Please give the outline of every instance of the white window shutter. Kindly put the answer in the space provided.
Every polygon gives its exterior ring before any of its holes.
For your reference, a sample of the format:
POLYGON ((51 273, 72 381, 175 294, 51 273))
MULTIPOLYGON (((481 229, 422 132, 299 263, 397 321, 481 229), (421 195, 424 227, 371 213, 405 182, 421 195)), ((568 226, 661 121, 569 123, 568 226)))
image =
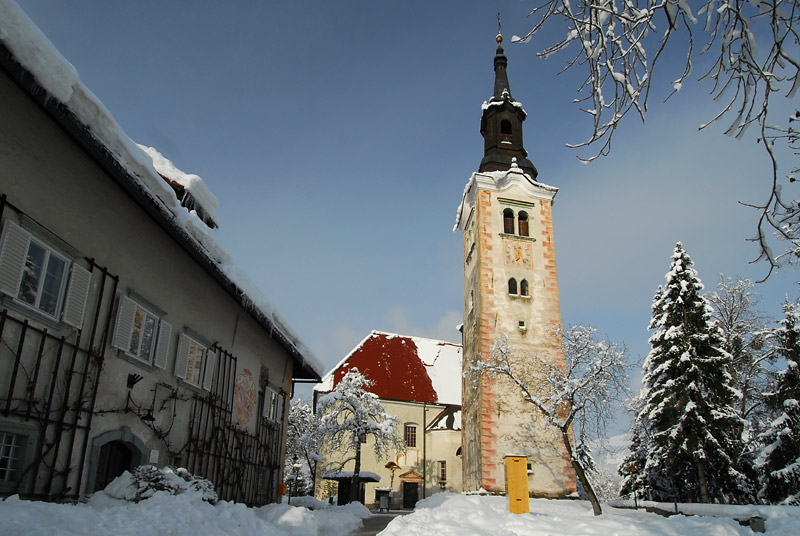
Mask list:
POLYGON ((165 370, 167 361, 169 343, 172 329, 171 325, 161 320, 159 326, 159 330, 154 362, 155 366, 165 370))
POLYGON ((178 350, 177 351, 174 372, 175 377, 186 380, 186 375, 188 363, 188 355, 190 343, 189 339, 186 335, 181 333, 179 336, 178 350))
POLYGON ((112 343, 113 346, 127 352, 130 351, 130 346, 136 307, 135 302, 126 296, 120 295, 117 318, 114 335, 112 343))
POLYGON ((207 350, 205 360, 206 361, 205 366, 204 375, 202 385, 203 389, 210 391, 212 386, 214 371, 215 373, 217 358, 217 354, 215 351, 207 350))
POLYGON ((7 219, 3 231, 2 244, 0 248, 0 291, 13 297, 17 296, 22 278, 24 266, 28 251, 31 235, 19 226, 7 219))
POLYGON ((77 328, 81 328, 84 320, 85 310, 89 292, 91 280, 91 272, 76 264, 72 265, 69 287, 66 296, 62 319, 66 323, 77 328))
POLYGON ((265 388, 264 394, 263 417, 268 418, 270 417, 270 412, 272 401, 272 392, 270 388, 265 388))

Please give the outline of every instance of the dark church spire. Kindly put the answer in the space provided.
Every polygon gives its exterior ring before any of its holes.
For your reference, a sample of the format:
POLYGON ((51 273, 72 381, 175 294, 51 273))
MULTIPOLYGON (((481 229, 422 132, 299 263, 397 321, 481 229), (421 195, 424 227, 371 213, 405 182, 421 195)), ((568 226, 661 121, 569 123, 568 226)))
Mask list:
POLYGON ((522 124, 526 117, 526 113, 519 102, 515 101, 511 96, 507 73, 507 60, 502 47, 502 36, 499 32, 496 38, 498 45, 494 59, 494 69, 495 73, 494 94, 488 102, 484 103, 480 131, 485 141, 484 155, 478 171, 505 171, 511 168, 512 159, 516 157, 517 165, 535 180, 538 174, 536 168, 528 158, 522 142, 522 124))
POLYGON ((495 80, 494 91, 494 98, 502 100, 503 92, 507 91, 510 98, 510 88, 506 71, 507 63, 507 59, 504 54, 504 50, 501 45, 502 43, 502 35, 498 33, 496 38, 498 45, 494 61, 495 80))

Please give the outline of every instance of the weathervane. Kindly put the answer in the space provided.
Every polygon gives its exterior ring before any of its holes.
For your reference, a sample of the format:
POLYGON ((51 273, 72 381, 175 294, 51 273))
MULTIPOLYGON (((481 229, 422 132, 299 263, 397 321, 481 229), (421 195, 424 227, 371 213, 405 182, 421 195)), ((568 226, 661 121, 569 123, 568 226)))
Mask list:
POLYGON ((497 38, 498 46, 502 42, 501 27, 502 29, 501 22, 501 16, 499 12, 497 14, 497 23, 498 27, 497 38))

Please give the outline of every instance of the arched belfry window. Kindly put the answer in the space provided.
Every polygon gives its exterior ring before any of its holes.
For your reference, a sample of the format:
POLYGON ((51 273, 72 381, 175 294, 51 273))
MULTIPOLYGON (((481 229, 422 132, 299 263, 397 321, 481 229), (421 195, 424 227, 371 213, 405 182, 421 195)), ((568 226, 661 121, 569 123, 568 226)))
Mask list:
POLYGON ((518 220, 519 236, 529 236, 528 215, 525 211, 521 211, 518 216, 518 220))
POLYGON ((512 295, 516 295, 518 294, 517 289, 517 283, 516 279, 512 278, 510 278, 508 282, 508 293, 512 295))
POLYGON ((510 209, 506 208, 503 212, 503 219, 504 233, 509 234, 514 234, 514 212, 510 209))
POLYGON ((505 119, 501 121, 500 128, 501 135, 500 138, 501 142, 510 143, 512 142, 512 126, 510 121, 505 119))
POLYGON ((520 295, 522 296, 526 296, 526 297, 530 296, 528 281, 524 278, 520 283, 520 295))

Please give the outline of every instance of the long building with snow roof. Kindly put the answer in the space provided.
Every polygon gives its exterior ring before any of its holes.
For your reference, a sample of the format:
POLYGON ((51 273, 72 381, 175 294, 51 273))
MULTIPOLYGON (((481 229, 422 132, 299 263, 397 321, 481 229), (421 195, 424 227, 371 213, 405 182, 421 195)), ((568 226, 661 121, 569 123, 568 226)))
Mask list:
MULTIPOLYGON (((372 382, 369 391, 377 395, 386 411, 398 420, 398 433, 403 435, 407 448, 390 459, 376 460, 368 443, 362 450, 362 471, 378 476, 363 484, 360 497, 363 503, 369 506, 379 505, 381 495, 389 495, 392 507, 413 508, 417 500, 441 491, 461 492, 462 487, 461 448, 461 345, 432 339, 373 331, 323 377, 322 382, 314 387, 314 398, 333 390, 345 374, 356 369, 372 382)), ((338 478, 340 496, 348 497, 347 478, 338 478)), ((319 498, 324 498, 333 492, 318 482, 316 493, 319 498)), ((326 461, 347 456, 345 452, 326 453, 326 461)))
POLYGON ((200 177, 182 172, 156 150, 135 144, 55 48, 12 0, 0 0, 0 293, 0 495, 73 501, 101 488, 124 471, 141 464, 181 466, 214 482, 220 498, 258 505, 277 500, 285 447, 287 403, 293 379, 320 380, 322 366, 264 297, 243 275, 215 238, 217 201, 200 177))

